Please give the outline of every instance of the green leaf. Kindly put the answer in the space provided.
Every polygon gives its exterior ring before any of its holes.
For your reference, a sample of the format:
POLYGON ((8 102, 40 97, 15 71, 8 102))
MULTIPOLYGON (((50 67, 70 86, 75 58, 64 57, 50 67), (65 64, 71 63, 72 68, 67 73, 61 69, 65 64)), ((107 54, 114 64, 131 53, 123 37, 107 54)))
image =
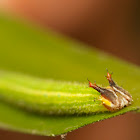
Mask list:
POLYGON ((0 47, 0 69, 2 70, 0 73, 0 127, 7 129, 42 135, 53 136, 63 134, 83 126, 97 121, 102 120, 132 111, 138 110, 140 106, 140 88, 139 84, 140 76, 140 68, 136 66, 118 59, 112 56, 96 50, 87 48, 84 44, 75 42, 60 35, 58 35, 48 30, 44 32, 43 30, 23 22, 24 21, 18 21, 9 17, 4 16, 0 16, 0 32, 1 30, 0 39, 1 44, 0 47), (117 112, 108 112, 103 106, 99 100, 99 94, 92 89, 85 87, 89 84, 86 79, 88 78, 92 81, 96 80, 97 84, 104 86, 108 85, 107 81, 104 76, 106 73, 106 68, 113 72, 113 78, 119 85, 123 85, 123 88, 130 92, 134 101, 131 105, 117 112), (67 109, 74 106, 72 100, 76 101, 80 98, 81 104, 76 104, 82 106, 83 110, 77 110, 76 106, 75 112, 70 113, 67 109), (88 97, 93 97, 94 102, 93 103, 85 96, 85 100, 90 102, 92 106, 89 111, 84 109, 84 102, 82 96, 91 95, 88 97), (68 96, 68 94, 76 95, 70 98, 70 105, 67 104, 63 98, 64 96, 56 102, 56 100, 63 95, 68 96), (49 102, 54 104, 57 106, 52 107, 44 102, 49 102), (57 113, 58 109, 62 110, 54 115, 50 115, 52 111, 57 113), (53 93, 55 96, 51 97, 49 93, 53 93), (57 102, 64 104, 63 107, 57 102), (58 91, 60 96, 56 96, 58 91), (78 93, 83 94, 79 97, 78 93), (88 112, 81 112, 86 111, 88 112))

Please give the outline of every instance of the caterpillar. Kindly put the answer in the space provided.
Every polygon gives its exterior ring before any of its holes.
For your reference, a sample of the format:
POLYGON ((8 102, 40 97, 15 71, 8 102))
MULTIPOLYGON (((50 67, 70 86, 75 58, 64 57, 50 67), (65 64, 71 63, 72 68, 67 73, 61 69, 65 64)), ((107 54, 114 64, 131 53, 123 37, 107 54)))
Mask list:
POLYGON ((107 78, 109 82, 110 86, 106 88, 102 88, 96 85, 89 82, 89 86, 95 89, 94 91, 90 88, 89 88, 84 84, 74 82, 68 82, 53 80, 44 80, 16 73, 6 72, 0 72, 0 102, 8 103, 10 105, 14 106, 30 111, 37 113, 45 114, 50 115, 62 115, 85 114, 90 114, 94 113, 107 111, 118 110, 122 108, 131 104, 132 98, 132 97, 128 92, 117 85, 115 83, 111 78, 111 74, 107 73, 107 78))

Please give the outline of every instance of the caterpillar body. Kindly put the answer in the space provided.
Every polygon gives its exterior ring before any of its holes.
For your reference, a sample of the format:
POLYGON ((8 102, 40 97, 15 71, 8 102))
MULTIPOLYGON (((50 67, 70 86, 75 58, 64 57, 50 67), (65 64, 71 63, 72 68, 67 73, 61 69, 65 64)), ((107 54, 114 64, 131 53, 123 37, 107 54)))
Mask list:
POLYGON ((10 105, 18 107, 26 110, 44 114, 53 115, 62 115, 85 114, 90 114, 100 112, 116 110, 122 109, 124 107, 130 105, 132 101, 132 97, 128 92, 117 85, 115 83, 111 78, 111 74, 107 73, 107 78, 109 82, 110 86, 106 88, 102 88, 96 85, 89 82, 89 86, 95 89, 96 90, 92 90, 85 85, 85 84, 66 82, 57 81, 53 80, 44 80, 37 78, 30 77, 28 76, 15 73, 5 72, 0 72, 0 102, 8 103, 10 105))

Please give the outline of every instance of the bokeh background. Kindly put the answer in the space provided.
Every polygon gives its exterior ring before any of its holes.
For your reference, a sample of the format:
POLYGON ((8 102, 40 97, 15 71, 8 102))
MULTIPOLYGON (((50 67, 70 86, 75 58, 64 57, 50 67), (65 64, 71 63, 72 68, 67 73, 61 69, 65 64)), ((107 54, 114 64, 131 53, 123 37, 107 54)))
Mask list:
MULTIPOLYGON (((25 19, 30 21, 34 24, 38 25, 45 29, 50 28, 55 31, 65 35, 73 39, 83 42, 91 47, 95 47, 101 50, 133 63, 140 66, 140 0, 112 0, 114 1, 106 0, 42 0, 25 0, 21 1, 17 0, 0 0, 0 8, 1 10, 25 19)), ((127 113, 127 114, 114 118, 93 124, 87 126, 79 129, 68 134, 67 140, 98 140, 102 139, 107 140, 113 139, 114 140, 140 140, 140 114, 131 113, 127 113)), ((49 139, 55 140, 60 139, 60 137, 52 138, 48 137, 36 136, 1 130, 0 133, 0 139, 5 140, 45 140, 49 139)))

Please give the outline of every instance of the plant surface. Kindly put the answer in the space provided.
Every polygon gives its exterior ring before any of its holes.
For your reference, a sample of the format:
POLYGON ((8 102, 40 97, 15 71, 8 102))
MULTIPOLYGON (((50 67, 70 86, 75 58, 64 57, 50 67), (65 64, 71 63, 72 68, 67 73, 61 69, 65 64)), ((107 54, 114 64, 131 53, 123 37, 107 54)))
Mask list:
POLYGON ((0 127, 2 128, 40 135, 53 136, 63 134, 88 124, 116 116, 131 111, 135 111, 139 112, 140 102, 140 88, 139 84, 140 76, 140 68, 136 66, 94 49, 89 49, 84 44, 73 41, 50 31, 43 31, 39 28, 16 20, 6 16, 0 15, 0 32, 1 30, 0 39, 1 44, 0 47, 0 123, 0 127), (92 81, 96 80, 97 84, 107 87, 108 83, 104 76, 106 73, 106 68, 114 72, 113 78, 119 85, 123 85, 123 88, 129 91, 133 98, 133 104, 117 112, 110 112, 104 107, 99 99, 100 94, 93 89, 88 87, 87 77, 92 81))

